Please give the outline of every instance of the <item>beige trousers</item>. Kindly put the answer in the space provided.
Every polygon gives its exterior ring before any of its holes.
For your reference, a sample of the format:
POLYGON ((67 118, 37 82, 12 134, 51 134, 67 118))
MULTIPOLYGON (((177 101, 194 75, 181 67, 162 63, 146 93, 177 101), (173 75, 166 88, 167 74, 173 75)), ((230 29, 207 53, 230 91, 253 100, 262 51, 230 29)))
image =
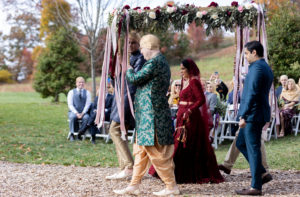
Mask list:
MULTIPOLYGON (((237 137, 239 132, 239 129, 236 133, 236 135, 233 142, 232 143, 229 150, 228 151, 225 158, 223 165, 227 168, 231 170, 240 153, 240 152, 236 146, 237 137)), ((263 138, 261 138, 261 148, 262 164, 267 171, 269 167, 266 160, 266 153, 265 146, 263 138)))
POLYGON ((128 141, 126 141, 122 140, 121 135, 121 133, 120 124, 114 121, 112 121, 110 125, 109 132, 112 139, 115 145, 116 150, 119 163, 119 166, 121 170, 128 169, 132 169, 134 161, 129 148, 128 145, 128 141))
POLYGON ((151 163, 152 163, 155 169, 159 176, 166 185, 166 189, 173 189, 176 183, 174 172, 174 164, 173 159, 174 145, 160 145, 156 142, 154 146, 140 146, 135 143, 133 149, 133 154, 135 157, 132 179, 130 185, 136 185, 141 183, 142 178, 149 168, 151 163))

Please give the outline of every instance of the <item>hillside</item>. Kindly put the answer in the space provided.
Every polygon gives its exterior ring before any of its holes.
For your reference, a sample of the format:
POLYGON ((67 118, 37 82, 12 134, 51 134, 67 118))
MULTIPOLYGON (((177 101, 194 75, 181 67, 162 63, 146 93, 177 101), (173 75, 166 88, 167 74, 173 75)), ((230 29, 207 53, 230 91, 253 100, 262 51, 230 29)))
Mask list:
MULTIPOLYGON (((233 67, 235 51, 234 46, 230 46, 225 48, 206 51, 199 53, 199 60, 196 62, 201 72, 201 77, 207 80, 213 72, 218 71, 222 79, 228 83, 232 79, 233 73, 233 67)), ((0 85, 0 92, 34 92, 31 83, 20 83, 15 84, 4 84, 0 85)), ((180 69, 179 65, 171 66, 172 79, 180 79, 180 69)), ((88 80, 86 85, 87 89, 91 90, 91 80, 88 80)), ((97 87, 99 84, 99 78, 97 78, 97 87)))

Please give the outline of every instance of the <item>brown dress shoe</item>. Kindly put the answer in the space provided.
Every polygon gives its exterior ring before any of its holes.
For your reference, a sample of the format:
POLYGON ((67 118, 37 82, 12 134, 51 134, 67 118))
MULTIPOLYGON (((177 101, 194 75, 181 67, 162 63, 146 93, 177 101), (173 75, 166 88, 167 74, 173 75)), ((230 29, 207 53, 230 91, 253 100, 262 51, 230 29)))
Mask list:
POLYGON ((260 190, 255 189, 251 188, 252 189, 246 189, 238 190, 234 191, 237 193, 235 194, 242 195, 248 195, 257 196, 262 195, 262 191, 260 190))
POLYGON ((222 164, 218 165, 219 170, 223 171, 224 173, 229 174, 231 173, 231 170, 227 168, 222 164))
POLYGON ((267 175, 266 173, 266 175, 262 177, 262 184, 264 184, 270 182, 272 179, 273 181, 272 175, 268 173, 267 175))

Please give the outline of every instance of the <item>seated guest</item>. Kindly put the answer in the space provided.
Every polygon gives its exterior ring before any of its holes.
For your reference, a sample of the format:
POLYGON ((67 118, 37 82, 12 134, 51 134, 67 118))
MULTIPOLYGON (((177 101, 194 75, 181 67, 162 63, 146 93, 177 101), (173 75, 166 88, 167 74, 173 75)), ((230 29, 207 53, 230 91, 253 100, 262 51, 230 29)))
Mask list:
POLYGON ((206 81, 206 89, 205 93, 206 101, 208 107, 210 111, 211 116, 213 116, 215 114, 215 110, 218 100, 217 96, 214 92, 214 87, 212 83, 208 81, 207 83, 206 81))
POLYGON ((168 102, 171 107, 175 105, 176 107, 178 104, 179 100, 179 96, 181 85, 181 81, 179 80, 174 80, 171 86, 171 91, 170 96, 168 102))
POLYGON ((75 124, 78 122, 76 121, 82 119, 82 124, 86 124, 89 118, 89 114, 87 113, 89 109, 91 102, 91 97, 90 92, 85 89, 84 90, 85 81, 83 77, 77 77, 76 80, 76 88, 72 90, 69 91, 68 94, 67 98, 69 111, 68 113, 70 133, 70 141, 74 141, 75 124))
MULTIPOLYGON (((233 100, 234 92, 233 90, 228 94, 228 98, 227 103, 232 105, 233 104, 233 100)), ((240 103, 240 91, 238 91, 238 103, 240 103)))
POLYGON ((287 87, 288 76, 286 75, 281 75, 279 80, 281 84, 281 86, 277 87, 275 91, 276 98, 278 99, 282 91, 282 90, 287 88, 286 85, 287 87))
POLYGON ((219 94, 221 102, 222 101, 226 101, 226 97, 228 92, 228 88, 224 82, 219 78, 219 74, 220 73, 216 72, 215 73, 211 75, 210 80, 210 81, 214 81, 214 82, 216 85, 216 90, 219 94))
POLYGON ((280 133, 278 137, 282 137, 286 135, 286 134, 290 134, 292 130, 292 125, 291 121, 296 112, 296 106, 295 106, 299 101, 299 93, 300 93, 297 87, 296 86, 294 79, 288 79, 287 85, 287 89, 282 91, 279 102, 281 107, 280 112, 280 118, 281 128, 280 133))
MULTIPOLYGON (((89 112, 89 118, 87 122, 82 123, 81 127, 80 127, 78 135, 78 139, 80 139, 81 141, 82 137, 81 136, 85 133, 88 128, 90 128, 90 132, 92 137, 92 141, 91 139, 92 144, 95 144, 96 136, 96 134, 98 131, 97 125, 94 123, 96 116, 97 112, 98 94, 99 93, 97 90, 97 95, 94 100, 94 103, 92 103, 89 112)), ((106 94, 105 103, 105 121, 109 121, 110 119, 111 108, 113 99, 113 95, 109 93, 106 94)))
MULTIPOLYGON (((229 92, 228 96, 227 103, 228 104, 232 105, 233 103, 234 89, 234 81, 233 79, 230 83, 231 89, 233 89, 229 92)), ((238 98, 238 101, 236 102, 240 103, 240 98, 241 94, 240 96, 240 91, 238 91, 238 96, 237 94, 238 98)))

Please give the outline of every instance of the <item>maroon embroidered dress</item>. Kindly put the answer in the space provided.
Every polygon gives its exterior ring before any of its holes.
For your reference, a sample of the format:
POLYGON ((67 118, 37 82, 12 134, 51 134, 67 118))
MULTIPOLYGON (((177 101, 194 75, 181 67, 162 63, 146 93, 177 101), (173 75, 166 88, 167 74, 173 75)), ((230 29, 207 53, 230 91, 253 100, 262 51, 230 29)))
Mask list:
MULTIPOLYGON (((200 83, 198 79, 191 79, 188 86, 180 92, 180 101, 185 103, 188 105, 179 105, 177 116, 176 130, 174 134, 174 153, 173 157, 175 165, 175 175, 177 183, 219 183, 224 181, 224 179, 220 173, 218 167, 215 154, 209 139, 209 117, 207 113, 206 100, 200 83), (190 113, 189 120, 186 120, 185 112, 190 113)), ((154 176, 157 176, 152 165, 148 173, 154 176)))
POLYGON ((188 86, 180 92, 180 102, 188 103, 185 105, 179 105, 177 116, 176 130, 174 136, 175 143, 174 146, 175 148, 173 157, 175 165, 175 175, 177 183, 219 183, 225 181, 219 171, 214 151, 210 143, 209 136, 209 130, 208 126, 209 122, 207 113, 202 112, 207 109, 205 102, 206 100, 200 82, 196 79, 191 79, 188 86), (185 120, 184 115, 189 109, 190 111, 189 119, 185 120), (186 138, 185 142, 180 141, 177 139, 183 139, 186 138))

